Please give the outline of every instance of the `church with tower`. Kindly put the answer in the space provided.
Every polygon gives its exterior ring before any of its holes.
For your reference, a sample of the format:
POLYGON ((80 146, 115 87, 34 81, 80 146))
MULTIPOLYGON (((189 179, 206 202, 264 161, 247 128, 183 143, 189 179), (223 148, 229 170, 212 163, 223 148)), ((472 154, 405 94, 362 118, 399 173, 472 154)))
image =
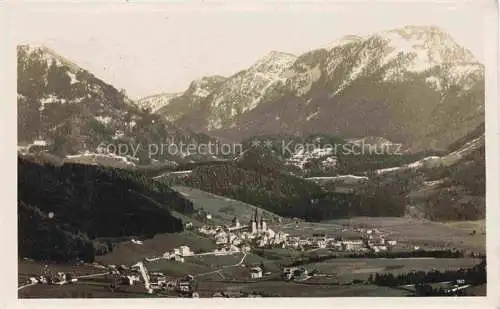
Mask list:
POLYGON ((258 211, 259 210, 255 209, 255 212, 252 218, 251 218, 249 226, 251 227, 251 233, 254 234, 258 234, 263 233, 267 231, 267 224, 264 219, 262 212, 259 221, 258 215, 258 211))
POLYGON ((264 218, 264 210, 259 215, 259 209, 255 207, 255 212, 251 217, 248 224, 241 224, 237 216, 234 217, 231 223, 231 226, 226 226, 225 230, 219 232, 215 237, 219 240, 216 240, 220 243, 237 245, 247 241, 255 242, 256 247, 263 247, 268 245, 275 246, 283 246, 285 245, 288 234, 280 232, 274 232, 270 227, 269 229, 268 224, 264 218))

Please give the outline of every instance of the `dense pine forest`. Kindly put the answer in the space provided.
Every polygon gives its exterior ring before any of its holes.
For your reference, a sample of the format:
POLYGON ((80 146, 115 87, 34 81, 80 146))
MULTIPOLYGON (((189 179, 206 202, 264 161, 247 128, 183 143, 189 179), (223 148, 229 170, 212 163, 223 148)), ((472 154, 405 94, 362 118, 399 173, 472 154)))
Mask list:
POLYGON ((118 237, 134 235, 149 237, 157 233, 181 232, 183 228, 182 222, 171 214, 172 210, 184 213, 193 213, 193 205, 177 193, 166 186, 148 179, 142 175, 134 172, 90 165, 66 164, 59 166, 38 163, 22 158, 18 158, 18 169, 19 251, 20 255, 46 259, 65 260, 77 257, 91 259, 96 254, 107 252, 112 247, 98 242, 99 237, 118 237))

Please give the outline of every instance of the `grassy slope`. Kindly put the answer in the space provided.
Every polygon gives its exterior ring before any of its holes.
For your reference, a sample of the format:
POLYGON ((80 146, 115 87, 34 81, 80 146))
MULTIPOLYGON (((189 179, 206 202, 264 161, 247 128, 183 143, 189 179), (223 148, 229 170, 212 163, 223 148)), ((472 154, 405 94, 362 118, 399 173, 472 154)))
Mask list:
POLYGON ((266 218, 279 218, 279 216, 273 213, 243 202, 217 195, 197 189, 181 186, 175 186, 171 187, 193 203, 193 207, 197 210, 202 209, 212 214, 213 221, 217 223, 229 224, 235 216, 240 220, 240 225, 248 224, 248 222, 254 214, 256 209, 258 210, 259 214, 264 213, 266 218))
POLYGON ((106 264, 122 264, 129 265, 145 258, 151 258, 163 255, 163 253, 181 245, 188 245, 193 251, 198 252, 210 251, 216 248, 215 243, 211 239, 201 236, 190 231, 184 231, 179 233, 159 234, 150 239, 145 239, 142 246, 128 241, 117 244, 111 253, 96 258, 97 261, 106 264))

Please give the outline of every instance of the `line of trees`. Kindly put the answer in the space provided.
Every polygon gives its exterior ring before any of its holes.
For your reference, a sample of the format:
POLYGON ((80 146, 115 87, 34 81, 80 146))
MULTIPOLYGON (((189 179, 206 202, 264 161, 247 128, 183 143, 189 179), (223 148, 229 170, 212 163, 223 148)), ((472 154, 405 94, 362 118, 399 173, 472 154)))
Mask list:
POLYGON ((467 295, 464 289, 459 290, 455 291, 448 291, 442 287, 433 288, 430 284, 415 284, 415 296, 451 296, 451 295, 456 296, 467 296, 467 295))
POLYGON ((435 258, 462 258, 466 256, 465 252, 461 250, 454 250, 448 249, 446 250, 426 250, 404 251, 396 251, 398 252, 390 251, 377 252, 355 253, 350 254, 346 257, 353 258, 416 258, 424 257, 435 258))
POLYGON ((375 274, 375 276, 371 275, 368 280, 371 283, 382 286, 388 286, 392 287, 406 285, 414 284, 420 287, 425 284, 449 281, 455 281, 463 278, 467 284, 476 285, 485 284, 487 279, 486 272, 486 259, 483 258, 480 263, 469 269, 464 269, 441 271, 435 270, 427 272, 421 271, 405 273, 395 275, 391 273, 375 274))
POLYGON ((405 208, 404 203, 395 200, 391 191, 378 190, 371 194, 362 195, 327 192, 318 185, 295 176, 274 172, 265 172, 224 163, 213 164, 196 166, 188 177, 165 177, 162 181, 170 185, 183 185, 200 189, 212 193, 242 201, 257 206, 285 217, 295 217, 313 221, 317 221, 355 216, 404 216, 405 208))
POLYGON ((462 258, 466 256, 465 252, 460 250, 418 250, 414 251, 387 252, 389 251, 374 253, 375 252, 359 253, 352 253, 345 255, 340 256, 338 255, 320 255, 314 254, 306 258, 302 257, 299 259, 294 261, 287 265, 287 267, 293 267, 313 263, 317 263, 339 258, 407 258, 420 257, 443 258, 462 258))

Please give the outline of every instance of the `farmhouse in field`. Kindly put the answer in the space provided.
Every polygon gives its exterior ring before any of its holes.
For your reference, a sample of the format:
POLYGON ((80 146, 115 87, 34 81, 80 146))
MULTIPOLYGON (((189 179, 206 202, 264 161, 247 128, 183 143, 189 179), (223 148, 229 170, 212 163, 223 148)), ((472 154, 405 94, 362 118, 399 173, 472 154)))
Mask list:
POLYGON ((250 276, 252 279, 261 278, 262 278, 262 268, 260 267, 252 267, 250 271, 250 276))

